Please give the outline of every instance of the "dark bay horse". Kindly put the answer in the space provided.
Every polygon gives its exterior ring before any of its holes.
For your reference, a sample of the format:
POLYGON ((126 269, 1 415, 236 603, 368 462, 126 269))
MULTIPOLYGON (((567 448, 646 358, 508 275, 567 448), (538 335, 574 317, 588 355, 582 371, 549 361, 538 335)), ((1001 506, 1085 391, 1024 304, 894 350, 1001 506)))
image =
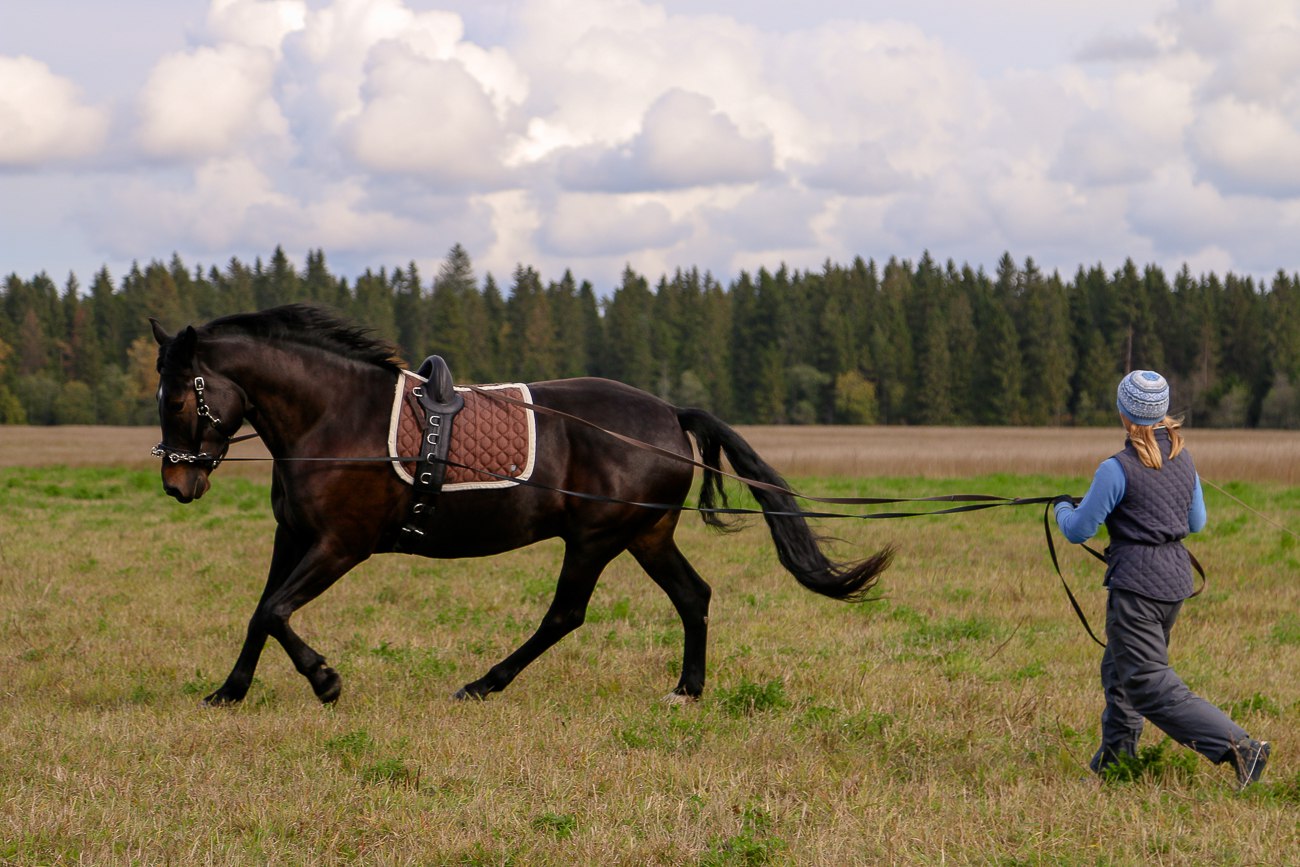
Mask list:
MULTIPOLYGON (((185 504, 207 492, 211 474, 242 423, 249 422, 275 458, 270 496, 277 525, 267 581, 236 663, 222 686, 205 699, 210 705, 240 702, 246 695, 267 636, 276 638, 323 703, 339 698, 342 679, 289 625, 291 615, 372 554, 391 552, 412 502, 412 489, 381 459, 388 454, 388 424, 400 368, 391 346, 320 308, 292 305, 262 312, 232 315, 170 335, 151 319, 159 350, 162 480, 166 493, 185 504)), ((435 519, 413 553, 438 559, 493 555, 558 536, 566 546, 554 598, 535 633, 482 677, 461 687, 457 698, 481 698, 503 689, 532 661, 580 624, 602 569, 627 550, 673 603, 685 627, 681 676, 670 699, 697 699, 703 690, 710 588, 680 552, 673 537, 681 512, 633 504, 684 504, 695 468, 648 450, 633 448, 590 426, 534 410, 538 458, 531 485, 443 493, 435 519), (622 502, 577 498, 563 492, 588 492, 622 502)), ((687 434, 694 436, 706 469, 699 505, 706 509, 726 500, 718 472, 723 451, 739 476, 779 486, 783 481, 734 430, 704 411, 678 408, 629 386, 603 379, 581 378, 531 384, 532 401, 686 458, 693 454, 687 434)), ((891 560, 889 547, 856 564, 831 563, 802 517, 772 513, 798 511, 793 497, 753 486, 782 565, 806 588, 834 599, 859 600, 891 560)), ((703 513, 707 522, 721 524, 717 514, 703 513)))

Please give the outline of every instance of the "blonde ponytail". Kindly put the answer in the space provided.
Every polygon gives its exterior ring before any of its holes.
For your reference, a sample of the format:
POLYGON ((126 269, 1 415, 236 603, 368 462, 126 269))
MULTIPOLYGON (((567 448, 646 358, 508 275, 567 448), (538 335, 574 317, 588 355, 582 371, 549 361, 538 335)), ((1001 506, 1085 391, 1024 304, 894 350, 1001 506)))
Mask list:
POLYGON ((1167 415, 1158 425, 1137 425, 1121 416, 1129 441, 1133 443, 1136 452, 1144 465, 1153 469, 1160 469, 1163 464, 1163 458, 1154 433, 1156 426, 1164 426, 1168 431, 1171 443, 1170 459, 1177 457, 1184 447, 1184 440, 1180 432, 1181 421, 1167 415))

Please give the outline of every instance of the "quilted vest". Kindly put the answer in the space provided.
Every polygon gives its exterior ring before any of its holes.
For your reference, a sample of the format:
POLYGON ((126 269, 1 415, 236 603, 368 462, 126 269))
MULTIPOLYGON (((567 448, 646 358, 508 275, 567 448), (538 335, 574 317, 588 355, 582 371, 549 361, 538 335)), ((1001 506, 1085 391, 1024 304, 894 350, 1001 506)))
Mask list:
POLYGON ((1171 443, 1167 430, 1159 427, 1154 433, 1164 459, 1162 469, 1156 470, 1145 466, 1130 442, 1115 456, 1125 474, 1125 494, 1105 521, 1111 539, 1106 554, 1108 567, 1105 583, 1113 589, 1123 589, 1159 601, 1179 601, 1190 596, 1194 588, 1189 554, 1180 541, 1189 533, 1188 517, 1195 487, 1196 473, 1191 455, 1184 449, 1176 459, 1170 460, 1171 443))

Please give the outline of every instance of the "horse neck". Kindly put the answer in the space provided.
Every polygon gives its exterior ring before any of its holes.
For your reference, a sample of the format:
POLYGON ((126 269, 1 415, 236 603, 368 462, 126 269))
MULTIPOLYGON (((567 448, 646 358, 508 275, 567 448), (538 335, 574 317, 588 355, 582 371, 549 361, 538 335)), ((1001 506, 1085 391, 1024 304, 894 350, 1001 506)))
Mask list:
POLYGON ((252 412, 249 420, 274 456, 311 451, 313 443, 332 447, 341 437, 357 440, 368 423, 381 416, 386 423, 392 402, 394 375, 390 370, 308 347, 287 343, 251 341, 247 339, 213 340, 211 350, 202 353, 205 364, 243 389, 252 412))

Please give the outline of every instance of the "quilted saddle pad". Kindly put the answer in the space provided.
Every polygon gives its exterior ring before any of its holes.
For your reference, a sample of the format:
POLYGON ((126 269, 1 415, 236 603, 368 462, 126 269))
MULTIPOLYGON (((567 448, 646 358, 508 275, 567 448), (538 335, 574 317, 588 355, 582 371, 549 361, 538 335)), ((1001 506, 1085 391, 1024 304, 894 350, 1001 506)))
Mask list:
MULTIPOLYGON (((448 460, 472 469, 448 465, 442 491, 452 491, 509 487, 532 477, 536 459, 536 433, 535 414, 527 409, 495 400, 464 387, 455 387, 466 403, 454 419, 448 460)), ((402 370, 395 391, 389 433, 389 456, 394 458, 419 455, 425 414, 411 389, 425 381, 411 371, 402 370)), ((530 389, 523 383, 477 386, 484 391, 499 391, 505 396, 527 403, 532 403, 530 389)), ((404 482, 412 485, 415 462, 395 461, 391 465, 404 482)))

